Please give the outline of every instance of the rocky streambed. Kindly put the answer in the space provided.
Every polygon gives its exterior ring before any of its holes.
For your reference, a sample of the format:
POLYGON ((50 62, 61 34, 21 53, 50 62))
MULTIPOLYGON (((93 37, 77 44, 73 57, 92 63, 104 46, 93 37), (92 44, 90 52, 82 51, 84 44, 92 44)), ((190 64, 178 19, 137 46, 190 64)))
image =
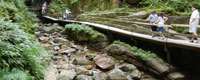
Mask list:
MULTIPOLYGON (((82 44, 78 43, 69 37, 66 32, 64 27, 60 26, 56 23, 52 24, 45 24, 39 23, 40 27, 35 30, 35 34, 43 47, 53 55, 51 60, 45 71, 45 80, 155 80, 166 79, 164 78, 159 78, 145 69, 141 69, 141 67, 138 68, 137 62, 141 63, 140 62, 131 58, 129 58, 126 56, 122 54, 117 54, 113 53, 113 45, 112 44, 104 49, 99 51, 96 51, 92 49, 88 48, 88 44, 82 44), (120 59, 116 57, 116 56, 120 57, 119 55, 123 55, 121 57, 126 59, 120 59), (129 61, 126 60, 129 59, 129 61)), ((177 79, 181 79, 184 77, 182 74, 176 73, 175 73, 167 75, 170 76, 173 80, 177 79)), ((114 51, 119 50, 115 53, 127 53, 129 52, 122 48, 120 49, 121 48, 114 50, 114 51)), ((154 66, 156 69, 164 72, 170 69, 163 67, 158 67, 154 66)), ((154 63, 150 61, 150 65, 154 65, 154 63)), ((114 46, 116 49, 118 45, 114 46)), ((93 48, 95 47, 94 45, 93 48)))

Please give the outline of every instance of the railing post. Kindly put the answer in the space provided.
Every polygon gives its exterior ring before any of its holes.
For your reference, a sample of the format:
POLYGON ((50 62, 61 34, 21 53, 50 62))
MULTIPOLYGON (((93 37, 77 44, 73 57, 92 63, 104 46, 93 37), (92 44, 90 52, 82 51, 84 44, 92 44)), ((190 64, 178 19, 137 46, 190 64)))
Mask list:
POLYGON ((171 54, 169 49, 166 45, 165 47, 165 51, 167 54, 167 62, 170 63, 171 63, 171 54))

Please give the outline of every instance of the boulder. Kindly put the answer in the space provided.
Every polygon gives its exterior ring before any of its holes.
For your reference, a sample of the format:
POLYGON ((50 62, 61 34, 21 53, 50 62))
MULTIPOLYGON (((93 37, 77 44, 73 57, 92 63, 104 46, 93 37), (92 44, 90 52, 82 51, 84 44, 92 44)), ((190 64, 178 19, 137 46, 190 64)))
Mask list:
POLYGON ((109 54, 114 55, 120 55, 120 56, 125 54, 130 56, 134 56, 132 54, 134 53, 132 52, 125 47, 121 45, 117 44, 113 44, 109 45, 109 46, 105 48, 105 52, 106 50, 109 54))
POLYGON ((132 64, 122 63, 124 64, 119 65, 119 69, 120 69, 125 72, 131 72, 135 69, 137 68, 132 64))
POLYGON ((78 75, 89 75, 89 70, 88 70, 84 67, 80 66, 82 67, 76 67, 76 69, 75 69, 78 75))
POLYGON ((59 53, 64 54, 72 53, 76 51, 76 49, 71 48, 66 50, 65 50, 59 53))
POLYGON ((110 57, 104 57, 97 59, 95 62, 96 65, 102 69, 112 69, 113 68, 115 63, 113 59, 110 57))
POLYGON ((75 70, 63 70, 62 72, 61 70, 60 76, 59 74, 58 80, 73 80, 75 78, 76 74, 75 70))
POLYGON ((57 70, 54 64, 53 63, 49 63, 51 64, 45 69, 44 74, 44 80, 57 80, 57 79, 59 75, 57 70))
POLYGON ((42 33, 40 32, 34 32, 34 35, 38 37, 42 35, 42 33))
POLYGON ((127 79, 127 75, 122 71, 119 69, 115 69, 111 70, 109 73, 108 71, 108 75, 109 79, 114 80, 126 80, 127 79))
POLYGON ((99 73, 95 73, 94 76, 94 80, 107 80, 108 77, 106 73, 101 73, 103 72, 99 73))
POLYGON ((84 67, 88 70, 90 70, 94 68, 94 66, 92 65, 87 65, 84 67))
POLYGON ((53 27, 44 27, 43 30, 44 28, 44 32, 51 34, 51 33, 56 32, 56 29, 53 27))
POLYGON ((168 73, 167 77, 172 80, 184 80, 185 77, 186 76, 181 73, 177 72, 174 72, 169 74, 168 73))
POLYGON ((78 57, 77 59, 76 57, 73 63, 77 65, 89 65, 93 64, 93 62, 84 57, 78 57))
POLYGON ((130 73, 130 77, 134 79, 140 79, 141 77, 141 75, 140 71, 139 71, 136 69, 135 69, 130 73))
POLYGON ((56 37, 54 40, 55 43, 67 43, 68 41, 68 40, 60 37, 56 37))
POLYGON ((187 16, 169 16, 168 18, 169 20, 165 23, 172 24, 188 24, 189 22, 189 17, 187 16))
POLYGON ((147 12, 145 11, 139 11, 141 12, 137 12, 132 14, 127 17, 131 18, 144 18, 147 14, 147 12))
POLYGON ((50 38, 48 37, 41 36, 43 37, 39 37, 39 40, 42 42, 47 43, 48 42, 50 38))
POLYGON ((92 77, 91 76, 83 75, 79 75, 74 79, 77 80, 92 80, 92 77))
POLYGON ((84 50, 84 47, 82 47, 78 45, 73 45, 70 47, 75 48, 78 50, 84 50))
POLYGON ((55 46, 54 49, 56 51, 57 51, 61 48, 59 46, 55 46))

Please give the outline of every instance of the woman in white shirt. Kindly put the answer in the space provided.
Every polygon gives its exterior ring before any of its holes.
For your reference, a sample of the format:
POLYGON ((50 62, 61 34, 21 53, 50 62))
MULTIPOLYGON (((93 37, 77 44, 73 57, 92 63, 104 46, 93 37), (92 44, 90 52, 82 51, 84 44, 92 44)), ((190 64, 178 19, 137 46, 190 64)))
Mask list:
POLYGON ((164 17, 164 13, 160 13, 158 19, 156 23, 159 24, 158 29, 159 34, 160 32, 159 37, 160 35, 159 39, 162 37, 163 40, 165 38, 163 34, 164 28, 162 25, 164 25, 164 23, 169 19, 166 17, 164 17), (160 27, 160 25, 161 25, 161 26, 160 27))

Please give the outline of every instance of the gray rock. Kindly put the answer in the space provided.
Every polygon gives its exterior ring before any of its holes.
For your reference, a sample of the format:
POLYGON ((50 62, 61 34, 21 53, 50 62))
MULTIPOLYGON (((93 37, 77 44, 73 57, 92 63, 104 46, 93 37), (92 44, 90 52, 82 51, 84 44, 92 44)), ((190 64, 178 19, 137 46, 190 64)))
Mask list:
POLYGON ((49 39, 51 38, 47 37, 41 36, 43 37, 39 37, 39 40, 45 43, 49 41, 49 39))
POLYGON ((137 78, 137 79, 141 78, 141 73, 136 69, 135 69, 130 73, 130 77, 133 78, 137 78))
POLYGON ((79 50, 84 50, 84 48, 80 46, 76 45, 73 45, 70 47, 75 48, 79 50))
POLYGON ((108 77, 107 74, 103 73, 95 73, 94 76, 94 80, 107 80, 108 77))
POLYGON ((34 32, 35 36, 39 37, 40 36, 43 34, 40 32, 34 32))
POLYGON ((84 67, 80 66, 82 67, 76 67, 76 69, 75 69, 78 75, 89 75, 89 70, 88 70, 84 67))
POLYGON ((54 42, 57 43, 64 43, 68 42, 68 40, 60 37, 58 37, 54 39, 54 42))
POLYGON ((92 80, 92 77, 91 76, 83 75, 79 75, 74 79, 77 80, 92 80))
POLYGON ((113 59, 110 57, 104 57, 97 59, 95 62, 96 65, 102 69, 112 69, 113 68, 115 63, 113 59))
POLYGON ((79 57, 75 59, 73 63, 77 65, 89 65, 93 64, 93 62, 84 57, 79 57))
POLYGON ((76 50, 71 48, 66 50, 65 50, 59 53, 64 54, 72 53, 76 51, 76 50))
POLYGON ((175 73, 171 73, 167 75, 168 78, 172 80, 184 80, 185 76, 186 75, 182 75, 184 74, 177 72, 173 72, 175 73))
POLYGON ((131 56, 131 54, 134 54, 132 52, 125 47, 121 45, 117 44, 113 44, 109 45, 109 46, 105 48, 105 52, 106 50, 109 54, 114 55, 119 55, 122 56, 120 55, 126 54, 131 56))
POLYGON ((61 48, 59 46, 55 46, 54 49, 56 51, 57 51, 61 48))
POLYGON ((57 70, 54 64, 53 63, 49 63, 51 64, 45 69, 44 74, 44 80, 57 80, 57 79, 59 75, 57 70))
POLYGON ((73 80, 75 78, 76 74, 75 70, 65 70, 61 72, 58 78, 58 80, 73 80))
POLYGON ((45 32, 50 34, 57 31, 56 30, 54 27, 53 27, 45 27, 43 28, 45 32))
POLYGON ((115 69, 111 70, 108 74, 109 79, 114 80, 126 80, 127 79, 127 75, 122 71, 119 69, 115 69))
POLYGON ((146 14, 147 16, 147 12, 145 11, 139 11, 141 12, 137 12, 130 15, 127 17, 134 17, 141 18, 145 17, 146 14))
POLYGON ((125 72, 131 72, 135 69, 137 68, 132 64, 131 64, 124 63, 120 65, 119 68, 120 69, 125 72))

